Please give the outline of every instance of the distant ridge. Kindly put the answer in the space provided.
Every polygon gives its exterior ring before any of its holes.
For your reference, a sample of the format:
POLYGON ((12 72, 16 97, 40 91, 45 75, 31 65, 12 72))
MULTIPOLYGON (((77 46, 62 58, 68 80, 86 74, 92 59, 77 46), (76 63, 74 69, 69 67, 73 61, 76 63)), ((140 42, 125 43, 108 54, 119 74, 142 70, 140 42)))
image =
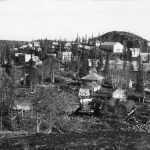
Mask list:
POLYGON ((103 42, 119 42, 123 44, 126 44, 127 48, 141 48, 142 52, 146 52, 147 50, 147 40, 139 36, 129 32, 119 31, 110 31, 112 32, 108 32, 100 36, 94 38, 96 41, 97 39, 102 41, 103 42))

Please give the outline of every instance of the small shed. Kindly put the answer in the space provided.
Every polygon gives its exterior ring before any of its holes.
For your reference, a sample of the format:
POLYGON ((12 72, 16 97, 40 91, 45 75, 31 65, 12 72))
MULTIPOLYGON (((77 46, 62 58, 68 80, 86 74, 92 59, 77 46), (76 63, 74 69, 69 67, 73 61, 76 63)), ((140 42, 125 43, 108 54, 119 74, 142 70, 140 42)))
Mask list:
POLYGON ((71 61, 72 53, 71 51, 67 51, 65 52, 61 52, 62 62, 65 63, 63 62, 67 62, 71 61))
POLYGON ((100 46, 101 49, 115 53, 123 53, 124 46, 120 43, 118 42, 102 42, 100 46))
POLYGON ((79 91, 79 97, 89 97, 90 95, 90 89, 80 88, 79 91))
POLYGON ((92 99, 93 98, 82 98, 84 99, 80 99, 80 104, 83 106, 88 105, 90 101, 91 103, 92 99))
POLYGON ((118 99, 120 99, 120 101, 127 101, 127 91, 123 89, 120 88, 116 90, 113 92, 113 98, 118 99))

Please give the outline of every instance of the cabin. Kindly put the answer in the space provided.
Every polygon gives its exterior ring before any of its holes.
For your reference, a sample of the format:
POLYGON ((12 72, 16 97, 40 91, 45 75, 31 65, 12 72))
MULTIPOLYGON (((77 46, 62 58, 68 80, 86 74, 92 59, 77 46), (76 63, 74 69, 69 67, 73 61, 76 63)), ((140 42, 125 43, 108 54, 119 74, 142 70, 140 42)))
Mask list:
POLYGON ((100 46, 101 49, 108 52, 117 53, 123 53, 124 47, 121 43, 117 42, 102 42, 100 46))
POLYGON ((96 73, 90 73, 90 74, 86 76, 81 79, 82 83, 82 84, 81 88, 84 89, 88 89, 89 91, 89 93, 90 95, 94 93, 99 90, 100 90, 102 81, 103 81, 104 77, 99 75, 96 73))
POLYGON ((36 42, 38 41, 34 42, 33 41, 33 46, 38 48, 39 46, 40 48, 40 42, 36 42))
POLYGON ((101 89, 101 84, 103 81, 104 77, 92 72, 91 74, 90 72, 90 74, 86 76, 81 79, 82 83, 82 84, 79 90, 79 96, 78 94, 80 101, 81 107, 84 108, 85 113, 86 112, 90 111, 89 107, 89 103, 92 102, 94 94, 101 89))
POLYGON ((114 91, 112 95, 114 95, 112 97, 116 99, 118 99, 122 102, 123 101, 127 101, 127 91, 124 89, 118 88, 118 89, 114 91))

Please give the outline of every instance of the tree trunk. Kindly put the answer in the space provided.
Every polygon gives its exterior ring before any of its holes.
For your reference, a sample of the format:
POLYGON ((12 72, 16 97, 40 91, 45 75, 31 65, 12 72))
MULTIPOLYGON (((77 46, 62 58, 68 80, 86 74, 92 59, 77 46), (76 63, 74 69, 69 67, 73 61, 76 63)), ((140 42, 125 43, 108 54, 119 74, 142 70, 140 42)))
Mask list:
POLYGON ((54 72, 53 70, 51 77, 51 82, 54 83, 55 83, 55 77, 54 72))
POLYGON ((40 128, 39 123, 38 112, 37 115, 37 133, 41 132, 40 131, 40 128))

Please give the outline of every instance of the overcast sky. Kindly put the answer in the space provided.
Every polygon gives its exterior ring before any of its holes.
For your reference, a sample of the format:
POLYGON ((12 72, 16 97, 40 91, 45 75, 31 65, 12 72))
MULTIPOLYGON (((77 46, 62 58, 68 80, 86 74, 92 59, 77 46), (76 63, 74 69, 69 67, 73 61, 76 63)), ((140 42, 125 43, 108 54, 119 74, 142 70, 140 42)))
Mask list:
POLYGON ((86 34, 89 36, 93 35, 94 36, 115 30, 118 31, 128 31, 143 37, 148 40, 150 40, 150 0, 0 0, 0 39, 15 40, 33 40, 43 38, 54 39, 65 38, 70 41, 76 37, 77 33, 81 36, 85 36, 86 34))

